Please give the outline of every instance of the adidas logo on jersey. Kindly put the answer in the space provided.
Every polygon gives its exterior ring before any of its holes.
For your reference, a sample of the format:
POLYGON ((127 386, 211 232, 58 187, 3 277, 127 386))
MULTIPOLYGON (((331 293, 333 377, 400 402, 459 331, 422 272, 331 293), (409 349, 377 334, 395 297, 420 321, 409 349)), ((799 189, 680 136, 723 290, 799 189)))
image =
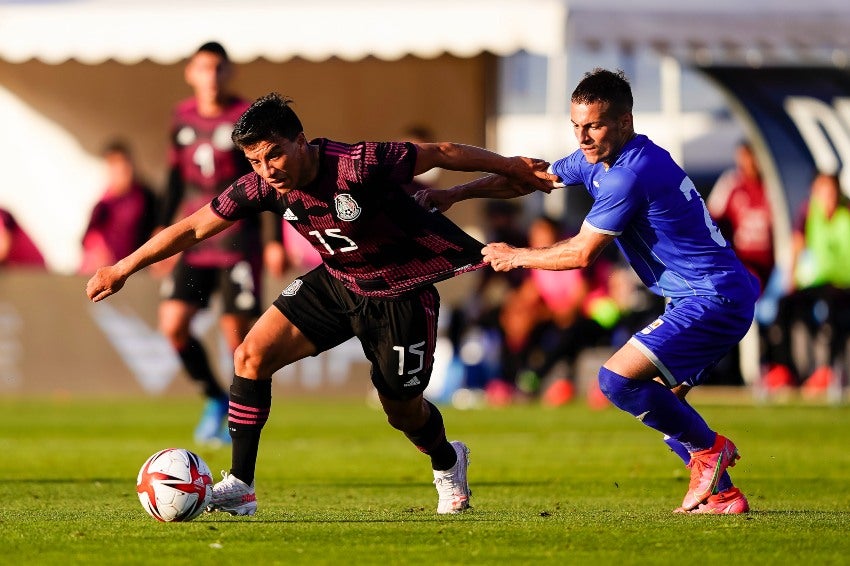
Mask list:
POLYGON ((402 385, 405 387, 410 387, 415 386, 420 384, 420 382, 418 378, 414 376, 414 377, 409 380, 402 385))
POLYGON ((283 215, 283 219, 290 221, 297 221, 298 217, 294 214, 290 208, 287 208, 283 215))

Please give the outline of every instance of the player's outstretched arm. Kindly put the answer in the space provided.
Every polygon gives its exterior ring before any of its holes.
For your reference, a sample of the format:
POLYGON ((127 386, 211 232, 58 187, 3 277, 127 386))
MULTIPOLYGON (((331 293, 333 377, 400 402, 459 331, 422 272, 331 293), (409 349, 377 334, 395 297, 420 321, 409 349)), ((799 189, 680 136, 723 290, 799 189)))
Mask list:
POLYGON ((94 302, 102 300, 119 291, 132 274, 149 265, 183 251, 195 244, 220 232, 234 223, 224 219, 213 212, 210 206, 204 206, 193 214, 162 230, 132 253, 115 264, 98 269, 88 282, 86 288, 86 294, 94 302))
POLYGON ((547 193, 555 187, 550 183, 542 189, 499 175, 492 174, 474 180, 470 182, 452 187, 444 190, 432 188, 422 189, 413 196, 420 205, 426 208, 435 208, 441 211, 446 211, 454 204, 461 201, 475 198, 510 199, 526 195, 541 189, 547 193))
POLYGON ((419 174, 435 167, 457 171, 479 171, 501 175, 521 184, 528 185, 528 192, 539 190, 550 191, 553 183, 558 177, 546 172, 549 163, 543 160, 519 156, 507 157, 479 147, 448 142, 416 144, 417 156, 413 174, 419 174))
POLYGON ((572 238, 566 239, 547 247, 537 248, 526 248, 514 247, 502 242, 491 243, 485 246, 482 250, 483 259, 496 271, 507 271, 520 267, 537 269, 556 270, 566 270, 586 267, 592 263, 609 243, 614 240, 615 236, 598 232, 589 228, 585 223, 578 234, 572 238))

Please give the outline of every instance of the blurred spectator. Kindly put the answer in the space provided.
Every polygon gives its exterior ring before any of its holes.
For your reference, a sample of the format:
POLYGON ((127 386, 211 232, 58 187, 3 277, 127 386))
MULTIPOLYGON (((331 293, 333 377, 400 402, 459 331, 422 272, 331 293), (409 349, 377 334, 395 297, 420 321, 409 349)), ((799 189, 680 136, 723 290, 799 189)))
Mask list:
POLYGON ((764 379, 768 387, 803 383, 808 390, 819 391, 827 387, 833 378, 832 369, 843 358, 850 325, 850 246, 850 207, 841 192, 838 176, 817 173, 812 183, 809 199, 801 209, 794 224, 792 273, 787 294, 779 300, 777 315, 768 332, 769 360, 773 363, 764 379), (802 357, 793 337, 793 328, 805 328, 807 338, 802 357), (825 345, 826 355, 819 354, 816 347, 819 342, 825 345))
POLYGON ((45 268, 44 258, 32 240, 17 222, 11 213, 4 209, 0 208, 0 268, 22 267, 37 268, 45 268))
POLYGON ((735 167, 724 172, 718 179, 707 199, 708 210, 724 237, 729 241, 741 261, 759 280, 763 290, 774 268, 774 255, 772 231, 772 215, 758 164, 751 146, 746 142, 742 142, 736 147, 735 158, 735 167))
MULTIPOLYGON (((772 213, 763 182, 761 172, 752 147, 747 141, 740 141, 735 150, 735 166, 721 174, 710 193, 706 202, 710 214, 724 237, 728 241, 745 267, 758 278, 761 290, 765 291, 774 268, 774 252, 772 228, 772 213)), ((764 327, 759 327, 748 334, 739 346, 731 350, 712 371, 711 383, 739 385, 744 380, 741 367, 741 349, 752 340, 752 348, 754 352, 759 350, 759 334, 764 335, 764 327)), ((756 365, 755 374, 759 373, 756 365)))
MULTIPOLYGON (((520 220, 520 206, 511 201, 503 200, 488 200, 485 204, 485 223, 486 231, 483 241, 502 241, 518 247, 527 245, 527 233, 523 230, 520 220)), ((499 296, 503 295, 506 287, 510 289, 518 287, 525 279, 527 275, 527 270, 519 269, 509 272, 497 272, 493 270, 483 270, 479 281, 478 296, 486 300, 491 292, 499 296)))
MULTIPOLYGON (((529 270, 527 277, 519 287, 505 298, 500 318, 504 338, 502 362, 502 378, 526 394, 535 395, 545 386, 548 390, 544 400, 553 405, 566 403, 573 398, 576 360, 583 349, 609 343, 609 336, 599 323, 586 315, 585 308, 591 287, 589 279, 591 270, 567 270, 563 271, 529 270)), ((559 224, 551 218, 541 217, 532 222, 528 232, 528 245, 535 248, 550 246, 563 238, 559 224)))
POLYGON ((106 185, 104 193, 93 209, 82 240, 83 256, 79 272, 83 274, 92 274, 100 267, 113 264, 128 255, 143 243, 150 236, 155 224, 155 197, 152 191, 137 178, 134 164, 129 147, 121 141, 113 141, 108 144, 101 153, 105 164, 106 176, 106 185))
MULTIPOLYGON (((496 379, 502 385, 500 364, 503 337, 500 319, 502 312, 506 294, 513 293, 528 273, 524 270, 502 273, 487 269, 476 272, 477 282, 468 299, 450 310, 445 332, 446 337, 451 344, 452 355, 451 368, 462 377, 454 379, 466 388, 480 391, 496 379)), ((526 236, 519 222, 520 207, 513 202, 493 199, 486 202, 484 224, 485 234, 483 240, 496 238, 522 245, 526 242, 526 236)), ((507 390, 503 392, 506 400, 513 394, 507 390)))

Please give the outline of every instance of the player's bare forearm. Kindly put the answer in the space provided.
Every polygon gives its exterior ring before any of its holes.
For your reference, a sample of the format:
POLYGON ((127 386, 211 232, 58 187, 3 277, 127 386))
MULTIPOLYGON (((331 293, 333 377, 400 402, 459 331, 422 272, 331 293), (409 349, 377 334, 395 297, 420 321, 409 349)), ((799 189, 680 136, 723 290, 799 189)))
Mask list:
POLYGON ((502 242, 487 244, 482 250, 483 259, 496 271, 508 271, 518 268, 526 268, 552 270, 566 270, 584 267, 587 263, 581 260, 578 255, 566 246, 555 245, 545 248, 526 248, 514 247, 502 242))
POLYGON ((534 248, 517 248, 501 242, 491 243, 482 249, 483 260, 497 271, 507 271, 517 268, 525 268, 551 270, 565 270, 583 268, 591 264, 606 246, 613 240, 614 236, 591 231, 583 227, 579 234, 574 237, 560 241, 548 247, 534 248))
POLYGON ((530 194, 538 190, 543 190, 548 193, 553 187, 547 180, 543 188, 508 178, 501 175, 492 174, 472 181, 443 190, 431 188, 418 191, 414 197, 420 205, 426 208, 435 208, 441 211, 446 211, 455 203, 465 200, 478 198, 501 199, 510 199, 530 194))
POLYGON ((100 268, 88 282, 86 288, 86 293, 91 300, 97 302, 119 291, 130 276, 143 268, 183 251, 200 241, 209 237, 227 228, 233 222, 226 221, 214 214, 209 207, 204 207, 192 215, 160 231, 132 253, 111 266, 100 268))
POLYGON ((418 174, 435 167, 457 171, 479 171, 505 176, 530 186, 529 193, 534 190, 551 191, 553 181, 557 180, 557 176, 546 172, 549 165, 545 160, 518 156, 506 157, 479 147, 445 142, 442 143, 419 144, 414 173, 418 174))
POLYGON ((414 197, 419 204, 426 208, 435 208, 441 211, 446 211, 454 204, 461 201, 474 198, 494 198, 505 199, 528 194, 534 190, 511 182, 499 175, 489 175, 464 184, 455 186, 444 190, 432 188, 424 189, 417 192, 414 197))

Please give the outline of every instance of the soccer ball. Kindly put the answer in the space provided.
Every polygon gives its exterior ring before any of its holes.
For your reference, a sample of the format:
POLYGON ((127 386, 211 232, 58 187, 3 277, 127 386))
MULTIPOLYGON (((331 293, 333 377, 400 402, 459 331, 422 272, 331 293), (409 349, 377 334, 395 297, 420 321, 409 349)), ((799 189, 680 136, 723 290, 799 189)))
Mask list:
POLYGON ((211 471, 207 465, 196 453, 180 448, 170 448, 157 452, 147 459, 140 469, 137 479, 137 492, 141 503, 146 512, 154 518, 163 522, 181 522, 193 520, 204 511, 211 498, 213 481, 211 471))

